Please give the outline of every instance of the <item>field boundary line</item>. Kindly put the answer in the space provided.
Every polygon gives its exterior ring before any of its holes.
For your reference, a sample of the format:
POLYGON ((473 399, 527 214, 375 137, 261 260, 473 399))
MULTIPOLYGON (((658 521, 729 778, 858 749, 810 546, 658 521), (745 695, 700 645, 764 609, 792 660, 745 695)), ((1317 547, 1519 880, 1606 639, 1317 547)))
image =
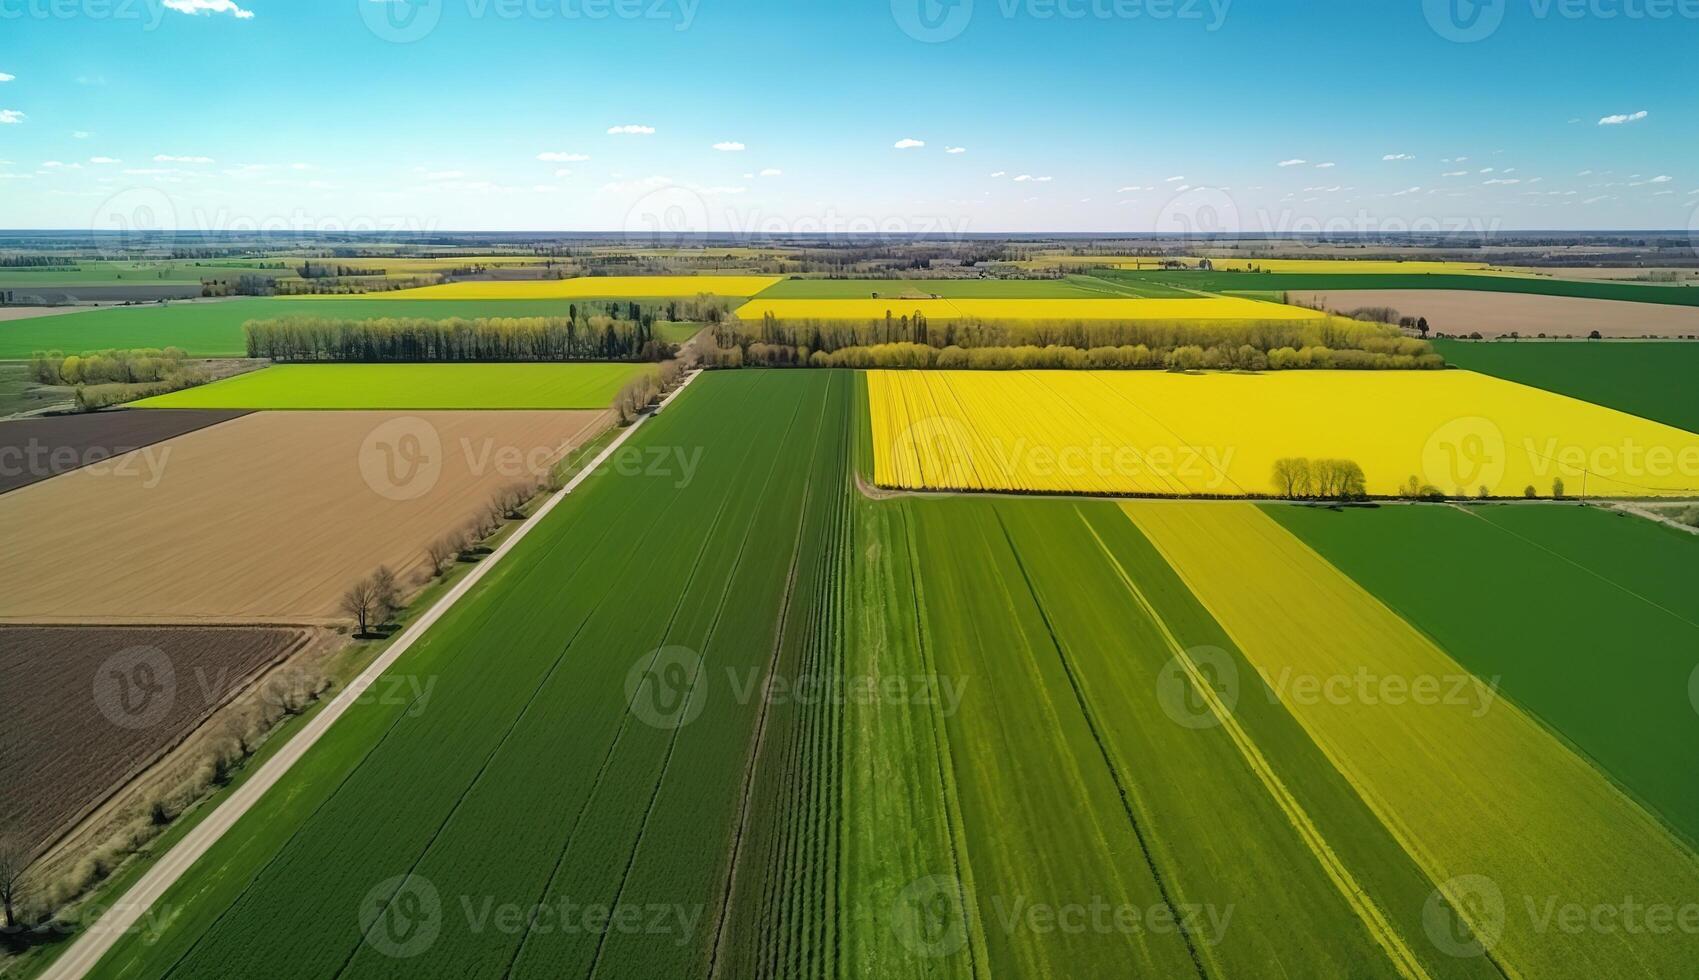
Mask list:
POLYGON ((1258 778, 1369 933, 1388 955, 1395 969, 1404 977, 1428 980, 1429 974, 1381 909, 1344 864, 1301 803, 1286 786, 1258 746, 1210 684, 1187 649, 1085 515, 1076 506, 1076 513, 1132 598, 1155 625, 1196 690, 1240 752, 1248 767, 1258 778))
POLYGON ((498 548, 444 595, 393 644, 343 689, 250 779, 163 856, 37 979, 42 980, 82 980, 124 935, 128 934, 170 887, 189 869, 299 761, 346 711, 438 621, 557 506, 620 449, 643 424, 671 404, 701 374, 695 370, 648 415, 641 416, 513 532, 498 548))

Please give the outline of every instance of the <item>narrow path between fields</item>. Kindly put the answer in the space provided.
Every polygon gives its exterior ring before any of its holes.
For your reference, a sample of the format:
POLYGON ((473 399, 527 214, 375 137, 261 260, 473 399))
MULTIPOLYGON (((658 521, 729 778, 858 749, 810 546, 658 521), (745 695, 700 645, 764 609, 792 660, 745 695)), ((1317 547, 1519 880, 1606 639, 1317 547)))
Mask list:
POLYGON ((549 499, 470 574, 450 590, 379 657, 335 696, 301 731, 219 807, 165 854, 42 974, 39 980, 81 980, 122 937, 135 928, 152 905, 301 759, 327 731, 411 646, 461 599, 568 495, 618 451, 649 418, 663 410, 702 373, 695 370, 650 414, 641 417, 604 448, 595 459, 549 499))

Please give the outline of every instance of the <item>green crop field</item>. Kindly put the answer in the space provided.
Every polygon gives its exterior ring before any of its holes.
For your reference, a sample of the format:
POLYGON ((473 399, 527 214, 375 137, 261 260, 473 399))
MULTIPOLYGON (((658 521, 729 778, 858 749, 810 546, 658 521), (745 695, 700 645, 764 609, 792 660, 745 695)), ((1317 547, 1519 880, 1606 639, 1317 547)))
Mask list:
POLYGON ((1267 512, 1425 633, 1481 678, 1500 678, 1504 694, 1544 721, 1695 844, 1699 838, 1699 710, 1692 701, 1690 681, 1699 665, 1699 600, 1689 585, 1699 561, 1699 538, 1637 518, 1591 508, 1500 506, 1469 509, 1399 507, 1346 512, 1270 506, 1267 512))
MULTIPOLYGON (((247 342, 242 327, 247 320, 297 316, 337 319, 422 318, 426 319, 567 316, 573 304, 596 303, 596 299, 552 300, 360 300, 260 298, 104 308, 81 313, 0 322, 0 359, 25 359, 42 352, 81 353, 103 349, 180 347, 192 356, 244 356, 247 342)), ((666 304, 664 299, 621 301, 666 304)))
POLYGON ((609 407, 621 387, 653 366, 645 364, 611 363, 435 363, 427 364, 298 364, 280 365, 135 402, 135 408, 206 408, 268 410, 307 409, 596 409, 609 407))
POLYGON ((1599 404, 1699 433, 1699 386, 1693 382, 1699 375, 1699 343, 1619 341, 1581 343, 1571 342, 1484 342, 1437 340, 1436 350, 1457 366, 1599 404))
MULTIPOLYGON (((154 930, 127 936, 94 972, 99 976, 207 978, 264 974, 286 962, 292 975, 395 976, 704 976, 722 941, 728 883, 744 874, 741 826, 753 805, 748 779, 757 730, 774 728, 759 688, 769 669, 812 643, 792 631, 819 631, 797 582, 825 582, 815 566, 842 507, 851 378, 846 374, 748 373, 705 377, 629 446, 639 465, 606 467, 558 508, 373 690, 404 693, 362 700, 290 775, 162 900, 174 912, 154 930)), ((760 901, 738 890, 732 901, 760 901)))
POLYGON ((1092 275, 1117 283, 1177 287, 1212 292, 1331 291, 1409 289, 1472 290, 1631 301, 1660 304, 1699 306, 1699 288, 1591 280, 1587 281, 1483 274, 1271 273, 1185 271, 1153 271, 1102 269, 1092 275))

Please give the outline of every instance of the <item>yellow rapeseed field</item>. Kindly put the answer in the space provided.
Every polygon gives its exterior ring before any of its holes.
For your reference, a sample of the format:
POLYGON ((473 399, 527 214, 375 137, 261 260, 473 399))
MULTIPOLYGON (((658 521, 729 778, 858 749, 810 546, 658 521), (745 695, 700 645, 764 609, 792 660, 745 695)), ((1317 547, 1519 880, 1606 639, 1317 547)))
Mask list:
POLYGON ((1393 496, 1411 475, 1451 496, 1521 496, 1529 485, 1546 497, 1560 478, 1568 495, 1651 497, 1699 494, 1699 436, 1600 406, 1466 371, 1288 371, 1263 374, 1065 371, 872 371, 868 377, 877 484, 893 488, 1145 495, 1258 495, 1274 493, 1273 464, 1283 457, 1352 460, 1363 466, 1371 495, 1393 496))
POLYGON ((476 300, 606 298, 689 298, 703 292, 725 297, 751 296, 779 281, 776 276, 609 276, 545 280, 456 282, 413 289, 358 294, 290 297, 303 300, 326 299, 342 300, 357 299, 376 301, 433 299, 438 300, 476 300))
POLYGON ((1024 298, 930 299, 756 299, 737 309, 738 318, 757 321, 770 311, 778 319, 880 320, 889 312, 894 318, 920 312, 930 319, 940 320, 969 317, 991 320, 1107 320, 1134 321, 1215 320, 1268 321, 1319 319, 1325 314, 1309 309, 1241 298, 1224 297, 1191 299, 1028 299, 1024 298))
POLYGON ((1479 957, 1485 945, 1507 976, 1617 977, 1687 975, 1699 958, 1699 937, 1690 930, 1646 928, 1644 909, 1688 907, 1699 893, 1699 866, 1693 854, 1597 770, 1485 681, 1475 678, 1435 644, 1251 504, 1129 502, 1122 506, 1233 640, 1259 676, 1217 676, 1212 681, 1240 699, 1276 696, 1468 923, 1476 938, 1462 938, 1435 909, 1393 909, 1402 921, 1415 922, 1448 955, 1479 957), (1578 910, 1596 929, 1559 925, 1578 910), (1596 910, 1635 918, 1593 919, 1596 910))

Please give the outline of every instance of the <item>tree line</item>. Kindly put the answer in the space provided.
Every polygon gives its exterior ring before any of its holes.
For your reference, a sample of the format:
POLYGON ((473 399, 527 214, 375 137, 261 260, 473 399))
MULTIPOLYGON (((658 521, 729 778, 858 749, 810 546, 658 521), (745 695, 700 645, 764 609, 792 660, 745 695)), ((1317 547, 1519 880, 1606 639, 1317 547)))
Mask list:
POLYGON ((659 361, 672 357, 674 346, 654 336, 655 315, 646 311, 637 319, 623 319, 601 314, 552 317, 450 319, 388 318, 365 320, 295 316, 244 323, 248 356, 283 361, 413 362, 538 361, 659 361))
POLYGON ((1391 325, 1332 318, 1304 321, 1003 321, 972 318, 930 323, 923 313, 866 321, 779 320, 769 314, 759 322, 725 321, 713 330, 717 350, 708 358, 715 367, 760 366, 963 369, 1044 369, 1293 370, 1299 369, 1410 370, 1443 368, 1446 362, 1426 341, 1405 337, 1391 325))

